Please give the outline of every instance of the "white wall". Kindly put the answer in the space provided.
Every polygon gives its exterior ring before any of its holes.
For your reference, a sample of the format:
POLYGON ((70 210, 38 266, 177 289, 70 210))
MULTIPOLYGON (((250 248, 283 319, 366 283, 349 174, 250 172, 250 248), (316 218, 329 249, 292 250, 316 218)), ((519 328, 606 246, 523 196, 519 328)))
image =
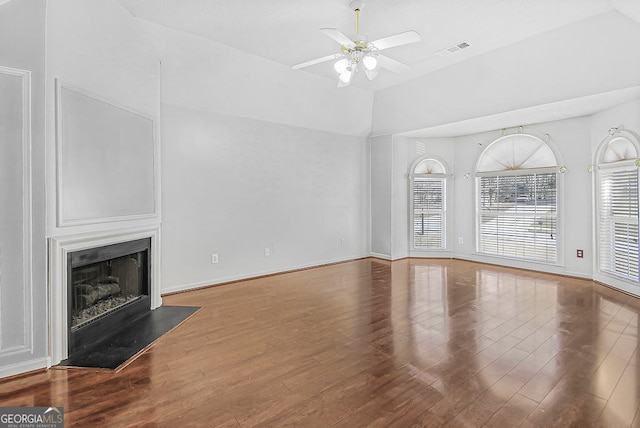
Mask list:
MULTIPOLYGON (((372 201, 378 201, 372 208, 373 225, 376 225, 375 214, 382 219, 383 207, 391 211, 390 219, 385 222, 392 231, 390 241, 391 254, 389 258, 395 259, 407 256, 409 245, 407 220, 409 216, 408 190, 409 182, 402 175, 408 172, 411 165, 416 159, 425 154, 439 157, 447 163, 453 175, 450 181, 448 231, 449 252, 408 252, 413 257, 452 257, 583 277, 591 278, 593 260, 591 226, 592 222, 591 175, 587 169, 591 162, 591 122, 589 116, 566 120, 525 126, 523 130, 539 135, 549 134, 552 142, 561 154, 561 165, 566 166, 567 172, 561 175, 559 203, 561 208, 560 219, 561 246, 559 250, 559 264, 553 265, 516 261, 504 258, 488 257, 475 253, 475 164, 482 150, 501 135, 499 131, 449 138, 415 138, 393 137, 393 148, 391 153, 380 153, 372 159, 372 175, 377 170, 381 177, 372 177, 372 183, 380 182, 378 186, 372 186, 372 201), (576 258, 576 249, 584 250, 584 258, 576 258), (385 182, 393 182, 391 189, 384 189, 385 182), (393 177, 385 179, 387 173, 393 177), (385 171, 392 168, 393 172, 385 171)), ((388 229, 372 228, 372 243, 385 238, 388 229)), ((376 141, 384 137, 374 137, 371 141, 376 141)), ((391 137, 385 136, 387 144, 391 137)))
POLYGON ((372 92, 354 87, 338 88, 334 82, 301 70, 294 70, 281 64, 196 36, 141 20, 145 29, 162 59, 163 78, 162 89, 163 102, 196 110, 213 112, 347 135, 367 136, 371 129, 372 92))
POLYGON ((455 176, 448 180, 447 196, 450 201, 447 222, 448 248, 443 251, 411 251, 410 246, 409 177, 411 165, 419 158, 425 155, 433 156, 445 162, 450 173, 454 173, 455 158, 454 154, 455 138, 424 138, 417 139, 398 136, 378 136, 371 139, 371 154, 372 195, 371 216, 372 220, 371 237, 371 251, 373 255, 393 260, 408 257, 452 257, 455 248, 454 231, 454 214, 457 210, 455 203, 455 176))
POLYGON ((163 103, 163 292, 169 292, 286 270, 366 256, 368 197, 366 174, 366 146, 364 138, 329 133, 216 113, 204 112, 163 103), (219 264, 212 264, 210 257, 214 253, 219 255, 219 264), (265 248, 269 249, 270 255, 265 257, 265 248))
POLYGON ((286 270, 359 257, 367 255, 369 202, 366 134, 370 133, 372 93, 356 88, 340 91, 333 82, 189 34, 144 22, 145 30, 162 60, 163 244, 163 291, 168 292, 286 270), (218 254, 219 263, 211 264, 211 254, 218 254))
POLYGON ((56 364, 67 355, 65 311, 66 282, 63 274, 65 259, 59 248, 64 239, 89 246, 97 244, 99 238, 117 235, 123 240, 130 239, 124 231, 146 229, 152 236, 151 307, 161 304, 159 293, 159 275, 160 232, 160 146, 157 134, 154 142, 148 131, 159 129, 160 107, 160 62, 142 27, 117 0, 90 1, 76 0, 48 0, 46 30, 46 151, 47 236, 50 240, 49 293, 49 351, 52 364, 56 364), (136 147, 120 150, 131 137, 124 138, 109 145, 103 133, 90 144, 83 145, 78 139, 57 141, 57 131, 67 129, 63 126, 57 127, 56 120, 68 118, 57 113, 56 82, 78 90, 100 100, 100 110, 88 108, 84 111, 94 126, 94 132, 100 132, 100 127, 113 124, 112 117, 121 117, 119 131, 112 134, 117 137, 125 129, 131 130, 131 118, 144 121, 144 137, 136 147), (74 185, 65 180, 71 171, 85 171, 78 175, 94 175, 83 183, 109 181, 105 185, 110 191, 99 192, 104 196, 118 194, 112 207, 100 204, 93 205, 90 216, 80 216, 77 222, 62 222, 70 218, 58 218, 58 212, 65 212, 64 208, 81 203, 87 204, 85 193, 74 191, 74 185), (112 163, 114 171, 126 169, 133 159, 139 160, 142 153, 145 158, 143 172, 125 175, 142 179, 144 186, 127 186, 122 177, 115 174, 100 174, 100 168, 112 163), (153 200, 154 210, 138 211, 139 216, 116 215, 122 213, 130 213, 127 203, 136 188, 153 194, 145 200, 153 200), (100 162, 94 169, 89 165, 69 168, 71 160, 83 157, 77 153, 83 153, 87 163, 100 162), (111 107, 104 110, 108 103, 136 113, 125 118, 117 112, 123 109, 111 107), (58 201, 64 201, 65 207, 58 207, 58 201), (65 148, 75 149, 75 155, 65 148), (121 211, 112 211, 114 205, 121 211), (65 167, 58 171, 58 164, 65 167))
MULTIPOLYGON (((636 133, 640 133, 640 100, 634 100, 597 113, 591 116, 591 150, 594 156, 599 146, 604 139, 608 137, 608 130, 613 127, 618 127, 630 130, 636 133)), ((592 161, 595 162, 595 156, 592 161)))
MULTIPOLYGON (((0 66, 31 71, 31 153, 29 157, 31 165, 31 253, 26 256, 27 262, 31 262, 31 277, 32 291, 24 294, 32 305, 30 317, 25 324, 22 316, 10 320, 0 312, 0 324, 13 329, 17 332, 29 331, 28 335, 32 341, 32 348, 24 352, 0 352, 0 378, 46 366, 47 351, 47 312, 45 214, 45 138, 44 127, 45 113, 44 109, 45 55, 45 14, 46 4, 44 0, 15 0, 0 6, 0 66)), ((1 182, 2 192, 22 192, 19 183, 1 182)), ((3 283, 0 276, 0 288, 10 287, 14 293, 18 288, 25 292, 26 284, 3 283)), ((0 301, 1 306, 11 305, 17 302, 0 301)), ((0 292, 0 299, 4 298, 10 294, 0 292)))
POLYGON ((0 377, 44 367, 49 364, 48 319, 47 237, 106 228, 122 227, 123 224, 96 225, 60 229, 56 225, 56 188, 55 79, 60 78, 66 82, 147 114, 157 120, 159 116, 159 63, 139 24, 114 0, 91 2, 76 0, 14 0, 0 6, 0 66, 31 70, 31 209, 32 221, 31 228, 32 244, 30 261, 32 289, 24 294, 32 302, 31 313, 17 320, 2 320, 3 324, 31 331, 33 342, 29 354, 18 352, 0 356, 0 377))
MULTIPOLYGON (((389 219, 381 222, 392 230, 388 248, 388 257, 393 259, 404 255, 408 240, 402 220, 409 218, 408 202, 399 196, 408 189, 408 183, 398 178, 398 172, 417 157, 411 146, 416 142, 425 143, 427 152, 439 155, 449 162, 454 174, 452 199, 453 219, 449 224, 451 254, 455 257, 592 278, 594 257, 592 233, 592 174, 586 170, 592 162, 594 148, 610 127, 628 123, 637 124, 640 118, 637 101, 592 116, 532 125, 525 127, 541 134, 549 133, 558 148, 568 172, 562 176, 560 202, 562 207, 560 228, 562 241, 559 264, 555 266, 484 257, 475 253, 474 191, 475 181, 473 174, 477 157, 482 149, 478 144, 486 145, 497 137, 497 132, 461 136, 444 141, 434 138, 404 140, 399 134, 555 102, 637 86, 640 82, 640 62, 624 47, 629 41, 640 42, 640 23, 616 11, 612 11, 531 38, 467 60, 437 72, 376 93, 374 101, 372 136, 394 142, 386 160, 372 148, 372 183, 380 182, 372 188, 372 218, 375 226, 377 216, 380 221, 384 201, 391 205, 389 219), (375 177, 376 170, 393 182, 391 191, 383 187, 384 179, 375 177), (576 258, 576 249, 584 250, 584 258, 576 258), (595 128, 599 129, 602 136, 595 140, 595 128)), ((371 233, 372 245, 386 236, 386 229, 374 226, 371 233)))
MULTIPOLYGON (((370 138, 370 181, 371 203, 370 210, 371 224, 370 237, 371 253, 376 256, 392 260, 392 213, 398 207, 392 206, 393 140, 391 134, 370 138)), ((398 215, 397 211, 394 215, 398 215)))
MULTIPOLYGON (((410 148, 407 144, 403 144, 402 138, 394 136, 392 144, 393 148, 393 152, 391 160, 391 207, 400 205, 408 207, 409 203, 408 194, 408 181, 407 177, 408 169, 408 155, 410 148)), ((408 232, 409 228, 408 215, 392 210, 391 215, 391 258, 394 259, 404 258, 409 256, 409 245, 408 232)))
MULTIPOLYGON (((161 218, 130 222, 112 222, 78 226, 59 227, 56 221, 57 201, 56 174, 56 106, 55 91, 56 79, 152 118, 159 130, 160 106, 160 62, 140 24, 115 0, 92 2, 81 0, 47 0, 46 46, 47 58, 46 102, 47 114, 46 127, 47 149, 47 222, 49 236, 59 236, 75 233, 126 227, 159 222, 161 218)), ((159 150, 156 155, 156 165, 160 161, 159 150)), ((159 196, 159 178, 157 190, 159 196)))
POLYGON ((588 117, 524 126, 524 132, 531 132, 535 135, 549 134, 551 143, 557 147, 562 158, 560 164, 566 166, 568 172, 561 174, 559 202, 559 240, 560 244, 558 265, 522 262, 479 255, 475 251, 475 180, 473 176, 477 159, 482 150, 501 135, 499 131, 455 138, 455 210, 454 225, 456 237, 463 237, 463 245, 456 244, 455 257, 491 263, 495 263, 535 270, 540 270, 582 277, 591 277, 591 268, 593 258, 591 232, 592 217, 591 212, 591 175, 586 169, 591 162, 590 147, 590 122, 588 117), (584 258, 580 259, 576 257, 576 249, 584 249, 584 258), (468 179, 463 178, 466 173, 473 175, 468 179))

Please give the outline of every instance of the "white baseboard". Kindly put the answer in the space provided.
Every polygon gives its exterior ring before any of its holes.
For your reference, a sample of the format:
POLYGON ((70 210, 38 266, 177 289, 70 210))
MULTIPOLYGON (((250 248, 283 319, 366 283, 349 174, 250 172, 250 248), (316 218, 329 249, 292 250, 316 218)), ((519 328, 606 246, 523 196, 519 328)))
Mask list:
POLYGON ((454 257, 453 252, 449 251, 413 251, 415 252, 410 252, 409 257, 412 258, 425 258, 446 259, 450 259, 454 257))
POLYGON ((391 261, 393 259, 388 255, 383 254, 372 252, 371 251, 370 256, 373 257, 378 258, 391 261))
POLYGON ((351 257, 331 259, 319 262, 283 267, 271 270, 255 272, 229 276, 220 278, 211 278, 213 279, 198 282, 167 287, 162 288, 161 294, 166 294, 186 291, 232 282, 252 279, 263 276, 280 274, 298 270, 322 266, 331 264, 344 262, 366 257, 368 256, 353 256, 351 257))
POLYGON ((589 280, 593 280, 593 275, 566 270, 564 266, 526 261, 522 260, 502 258, 493 260, 490 256, 486 256, 474 254, 466 254, 462 255, 458 254, 453 254, 452 258, 460 260, 489 264, 493 265, 525 270, 536 271, 564 276, 574 277, 589 280))
POLYGON ((0 378, 22 374, 31 371, 41 369, 45 369, 50 367, 50 361, 48 357, 45 357, 36 359, 12 364, 6 366, 0 367, 0 378))

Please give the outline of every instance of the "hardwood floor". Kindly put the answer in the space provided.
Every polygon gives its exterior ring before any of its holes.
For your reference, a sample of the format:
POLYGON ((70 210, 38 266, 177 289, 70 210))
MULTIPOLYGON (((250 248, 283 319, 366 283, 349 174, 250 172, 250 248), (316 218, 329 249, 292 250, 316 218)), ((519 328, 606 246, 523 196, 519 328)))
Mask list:
POLYGON ((64 406, 66 426, 219 426, 226 427, 281 426, 514 427, 592 426, 615 427, 640 426, 639 300, 588 281, 461 261, 412 259, 392 262, 366 259, 163 297, 166 305, 198 305, 204 308, 160 340, 120 372, 73 369, 54 369, 0 381, 0 406, 64 406))

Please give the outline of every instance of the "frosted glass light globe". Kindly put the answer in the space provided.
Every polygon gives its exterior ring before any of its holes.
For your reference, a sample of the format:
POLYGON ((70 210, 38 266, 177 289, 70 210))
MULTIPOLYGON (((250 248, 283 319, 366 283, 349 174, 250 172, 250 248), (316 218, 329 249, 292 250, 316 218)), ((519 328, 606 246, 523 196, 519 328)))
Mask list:
POLYGON ((339 79, 344 83, 349 83, 351 79, 353 74, 353 70, 351 68, 347 68, 340 74, 339 79))
POLYGON ((368 55, 363 58, 363 62, 366 69, 370 70, 374 70, 377 66, 377 60, 374 56, 370 56, 368 55))
POLYGON ((341 74, 347 69, 348 65, 349 62, 347 58, 342 58, 334 63, 334 68, 337 72, 341 74))

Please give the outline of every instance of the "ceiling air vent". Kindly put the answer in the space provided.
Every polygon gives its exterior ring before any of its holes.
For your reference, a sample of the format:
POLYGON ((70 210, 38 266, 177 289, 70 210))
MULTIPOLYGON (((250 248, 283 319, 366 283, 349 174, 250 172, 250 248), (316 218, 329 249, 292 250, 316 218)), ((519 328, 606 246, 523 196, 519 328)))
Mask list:
POLYGON ((445 57, 453 54, 458 52, 471 46, 468 42, 464 41, 459 43, 441 50, 436 53, 439 55, 445 57))

